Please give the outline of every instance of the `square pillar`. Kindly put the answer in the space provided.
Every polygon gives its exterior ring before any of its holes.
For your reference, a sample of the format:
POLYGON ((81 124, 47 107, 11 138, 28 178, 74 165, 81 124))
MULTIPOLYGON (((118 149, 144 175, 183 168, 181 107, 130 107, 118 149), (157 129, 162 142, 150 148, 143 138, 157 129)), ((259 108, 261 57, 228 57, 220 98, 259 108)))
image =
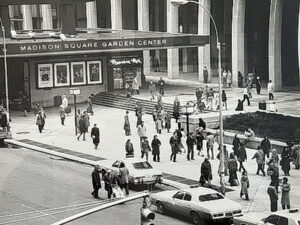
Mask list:
POLYGON ((111 23, 112 29, 122 29, 122 0, 111 0, 111 23))
MULTIPOLYGON (((203 71, 204 67, 206 67, 208 71, 208 82, 211 82, 211 65, 210 48, 210 44, 206 44, 206 45, 199 47, 198 48, 198 71, 199 81, 202 82, 204 81, 203 75, 203 71)), ((208 35, 210 38, 210 24, 211 20, 209 16, 205 10, 200 6, 198 6, 198 35, 208 35)), ((199 0, 199 4, 203 5, 207 10, 211 11, 211 0, 199 0)))
MULTIPOLYGON (((5 30, 5 36, 8 38, 12 37, 11 36, 10 18, 9 11, 9 7, 7 6, 0 6, 0 16, 2 20, 3 25, 5 30)), ((0 37, 4 36, 3 35, 2 31, 1 33, 0 31, 0 37)))
POLYGON ((23 30, 33 30, 32 13, 31 9, 31 5, 21 5, 21 10, 23 18, 23 30))
MULTIPOLYGON (((175 79, 179 77, 179 50, 178 48, 176 49, 168 49, 167 52, 167 64, 168 78, 173 79, 175 79)), ((171 0, 167 0, 167 32, 170 33, 178 33, 178 7, 172 4, 171 0)))
POLYGON ((75 5, 73 4, 63 4, 61 5, 62 10, 61 15, 62 27, 62 31, 64 34, 68 34, 71 35, 76 34, 75 27, 76 26, 75 19, 75 5))
POLYGON ((183 49, 182 50, 182 61, 183 59, 182 69, 184 73, 193 72, 193 66, 192 57, 192 53, 191 48, 185 48, 183 49))
POLYGON ((51 4, 42 4, 41 6, 40 4, 40 9, 42 17, 42 29, 53 29, 53 25, 52 12, 52 8, 51 4))
POLYGON ((269 32, 269 79, 270 81, 271 79, 274 84, 275 90, 281 89, 282 85, 282 80, 281 57, 281 30, 282 26, 283 4, 283 0, 271 0, 270 9, 269 32))
MULTIPOLYGON (((137 2, 138 8, 137 6, 138 14, 138 30, 141 31, 149 31, 149 0, 137 0, 137 2)), ((143 53, 143 71, 145 76, 150 75, 150 51, 148 50, 144 50, 143 53)))
POLYGON ((238 86, 238 72, 240 71, 245 79, 247 71, 247 69, 246 71, 245 46, 245 39, 244 35, 245 31, 245 17, 246 1, 244 0, 233 0, 232 24, 232 81, 234 86, 238 86))
MULTIPOLYGON (((87 28, 96 28, 98 27, 97 22, 97 6, 95 1, 89 1, 91 2, 86 2, 86 12, 87 24, 87 28)), ((89 31, 88 33, 93 33, 89 31)))

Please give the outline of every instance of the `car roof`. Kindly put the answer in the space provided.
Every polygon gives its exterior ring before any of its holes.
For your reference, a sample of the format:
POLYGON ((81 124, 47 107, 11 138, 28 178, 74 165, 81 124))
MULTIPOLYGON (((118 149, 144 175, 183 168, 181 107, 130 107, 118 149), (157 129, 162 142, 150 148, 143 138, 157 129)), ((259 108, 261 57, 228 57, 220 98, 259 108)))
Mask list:
POLYGON ((212 189, 203 187, 188 187, 190 188, 185 188, 180 190, 188 192, 194 195, 202 195, 209 194, 220 193, 212 189))
POLYGON ((124 159, 119 159, 114 161, 114 162, 117 161, 121 161, 129 163, 145 162, 146 162, 146 160, 138 158, 126 158, 124 159))
POLYGON ((285 217, 297 220, 298 221, 300 221, 300 214, 299 210, 298 212, 289 212, 289 210, 280 210, 282 211, 278 211, 275 213, 274 214, 285 217))

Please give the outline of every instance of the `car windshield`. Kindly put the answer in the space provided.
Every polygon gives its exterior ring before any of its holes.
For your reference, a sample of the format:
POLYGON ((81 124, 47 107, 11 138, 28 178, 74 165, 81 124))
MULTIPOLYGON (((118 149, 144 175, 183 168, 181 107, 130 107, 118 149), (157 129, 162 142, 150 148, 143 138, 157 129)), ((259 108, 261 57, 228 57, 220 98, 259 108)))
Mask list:
POLYGON ((142 162, 139 162, 133 163, 133 167, 136 169, 152 169, 152 166, 146 161, 142 162))
POLYGON ((225 198, 223 196, 217 193, 213 193, 213 194, 200 195, 199 197, 199 201, 202 202, 216 200, 225 198))

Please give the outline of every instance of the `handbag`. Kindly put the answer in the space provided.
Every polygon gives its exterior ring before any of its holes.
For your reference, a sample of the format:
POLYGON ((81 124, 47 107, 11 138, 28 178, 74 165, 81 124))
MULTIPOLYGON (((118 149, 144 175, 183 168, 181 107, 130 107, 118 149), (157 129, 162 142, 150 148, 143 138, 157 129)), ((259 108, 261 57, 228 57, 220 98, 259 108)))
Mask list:
POLYGON ((65 110, 66 113, 69 114, 71 113, 71 107, 66 107, 65 110))

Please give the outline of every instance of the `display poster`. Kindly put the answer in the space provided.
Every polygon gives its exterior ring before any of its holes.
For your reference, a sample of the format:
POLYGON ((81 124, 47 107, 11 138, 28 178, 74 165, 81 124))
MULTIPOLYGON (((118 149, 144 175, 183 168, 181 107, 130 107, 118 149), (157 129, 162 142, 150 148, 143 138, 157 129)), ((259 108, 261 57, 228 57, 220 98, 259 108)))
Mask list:
POLYGON ((69 63, 55 63, 54 66, 54 82, 56 87, 67 86, 71 85, 70 84, 69 67, 69 63))
POLYGON ((87 64, 87 74, 88 84, 101 84, 102 82, 102 72, 101 61, 88 61, 87 64))
POLYGON ((71 85, 82 85, 86 84, 86 71, 85 62, 71 62, 71 85))
POLYGON ((44 88, 53 87, 53 69, 52 64, 38 64, 38 88, 44 88))

